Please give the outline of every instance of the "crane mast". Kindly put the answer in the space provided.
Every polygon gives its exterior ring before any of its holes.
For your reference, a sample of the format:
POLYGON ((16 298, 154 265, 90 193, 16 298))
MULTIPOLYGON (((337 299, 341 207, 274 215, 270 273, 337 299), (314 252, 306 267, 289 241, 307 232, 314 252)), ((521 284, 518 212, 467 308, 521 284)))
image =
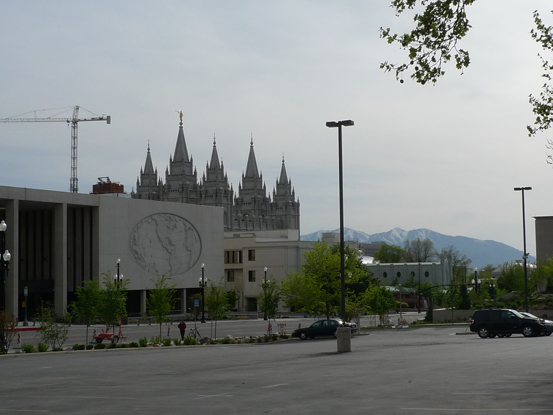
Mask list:
POLYGON ((75 106, 73 110, 73 114, 72 118, 54 118, 50 117, 46 118, 8 118, 0 119, 0 122, 15 122, 13 123, 22 122, 66 122, 67 124, 71 124, 71 167, 70 188, 70 192, 74 193, 78 193, 77 159, 78 151, 78 123, 86 121, 105 121, 109 124, 111 124, 111 116, 107 115, 103 115, 99 117, 85 118, 78 119, 80 106, 75 106))

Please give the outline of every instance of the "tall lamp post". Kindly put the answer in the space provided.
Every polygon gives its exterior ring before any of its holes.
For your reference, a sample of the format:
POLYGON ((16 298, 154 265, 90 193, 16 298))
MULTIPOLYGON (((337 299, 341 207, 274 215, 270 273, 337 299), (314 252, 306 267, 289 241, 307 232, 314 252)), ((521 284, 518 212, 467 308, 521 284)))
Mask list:
POLYGON ((199 286, 201 287, 202 303, 202 314, 201 323, 206 323, 205 316, 205 288, 206 284, 205 275, 205 265, 203 262, 201 266, 202 274, 199 280, 199 286))
POLYGON ((522 191, 522 209, 523 231, 523 245, 524 251, 523 255, 524 267, 525 296, 525 309, 527 313, 529 309, 528 304, 528 288, 527 265, 527 259, 529 255, 526 251, 527 250, 526 245, 526 241, 525 218, 525 201, 524 194, 525 190, 532 190, 532 187, 514 187, 514 191, 522 191))
POLYGON ((3 253, 0 257, 0 261, 2 272, 2 280, 0 298, 0 310, 5 310, 5 292, 6 294, 5 286, 6 280, 8 276, 9 268, 9 262, 11 258, 11 254, 9 252, 6 248, 5 243, 5 234, 7 227, 6 223, 3 219, 0 223, 0 232, 1 236, 0 241, 1 244, 0 249, 0 253, 3 253))
POLYGON ((418 266, 419 264, 418 281, 418 302, 417 300, 418 306, 418 312, 420 315, 421 311, 421 264, 419 260, 418 266))
POLYGON ((478 283, 479 283, 477 271, 477 267, 475 267, 475 275, 473 280, 472 281, 473 285, 474 283, 475 290, 476 295, 478 292, 478 283))
POLYGON ((116 287, 119 291, 121 283, 122 282, 124 277, 123 274, 120 273, 120 261, 121 261, 118 257, 116 267, 116 274, 114 277, 114 282, 116 283, 116 287))
POLYGON ((267 267, 264 267, 264 279, 263 283, 264 303, 264 320, 267 320, 267 294, 266 290, 267 286, 267 267))
POLYGON ((344 270, 345 266, 344 243, 344 225, 343 202, 343 174, 342 151, 342 126, 353 126, 354 122, 351 120, 343 120, 338 122, 334 121, 327 122, 326 126, 330 128, 338 128, 339 171, 339 194, 340 216, 340 264, 341 286, 341 317, 344 322, 346 318, 345 309, 345 272, 344 270))

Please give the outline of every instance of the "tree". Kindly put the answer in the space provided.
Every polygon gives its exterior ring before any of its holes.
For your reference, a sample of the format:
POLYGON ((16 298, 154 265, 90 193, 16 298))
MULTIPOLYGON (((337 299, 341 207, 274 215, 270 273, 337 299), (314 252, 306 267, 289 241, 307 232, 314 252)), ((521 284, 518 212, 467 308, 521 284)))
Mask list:
POLYGON ((417 237, 414 241, 405 240, 404 245, 404 260, 407 262, 426 262, 434 260, 437 255, 437 251, 434 249, 434 245, 431 239, 426 238, 423 240, 417 237))
POLYGON ((280 299, 280 292, 277 281, 272 277, 267 280, 263 280, 262 287, 262 291, 258 298, 258 304, 261 310, 270 322, 271 317, 274 319, 277 313, 280 299))
POLYGON ((364 295, 364 302, 369 310, 374 314, 379 315, 380 321, 384 321, 383 320, 384 315, 388 314, 389 310, 395 307, 396 302, 394 298, 392 293, 386 287, 375 284, 368 289, 364 295))
POLYGON ((101 299, 98 310, 99 318, 105 322, 106 326, 112 325, 113 328, 119 324, 121 318, 126 316, 126 302, 127 294, 126 287, 130 280, 119 281, 119 282, 112 279, 110 272, 104 274, 104 279, 103 283, 105 288, 101 292, 101 299))
POLYGON ((502 271, 500 276, 497 282, 499 288, 507 290, 509 292, 513 291, 516 292, 524 292, 525 287, 524 276, 524 271, 523 267, 517 264, 511 264, 505 263, 502 267, 502 271))
POLYGON ((0 354, 7 353, 10 345, 14 338, 16 334, 15 328, 17 327, 17 321, 15 317, 8 312, 4 310, 0 310, 0 354))
POLYGON ((450 258, 452 263, 452 283, 465 284, 466 282, 466 275, 467 269, 472 262, 466 255, 460 253, 460 251, 453 246, 452 245, 441 249, 439 256, 443 262, 446 258, 450 258))
MULTIPOLYGON (((456 68, 462 72, 471 63, 468 51, 458 48, 457 44, 468 32, 471 27, 466 13, 466 6, 473 4, 475 0, 420 0, 421 5, 426 7, 424 12, 415 14, 414 19, 416 27, 411 32, 400 35, 391 33, 391 29, 380 28, 380 34, 389 44, 398 43, 403 49, 408 51, 408 62, 398 65, 387 62, 382 63, 380 67, 386 71, 394 71, 397 79, 403 83, 403 71, 414 70, 410 78, 423 85, 429 82, 436 83, 438 79, 446 73, 441 66, 454 58, 456 68)), ((417 6, 418 0, 392 0, 391 4, 398 16, 407 9, 413 9, 417 6)))
POLYGON ((209 314, 210 319, 215 322, 215 330, 214 337, 216 338, 217 321, 225 316, 228 310, 228 303, 226 295, 222 292, 222 288, 215 285, 212 281, 210 283, 209 291, 205 298, 205 305, 207 310, 209 314))
POLYGON ((70 304, 70 308, 75 316, 83 323, 86 325, 86 330, 85 343, 88 344, 88 337, 89 327, 97 321, 99 313, 99 308, 102 294, 98 280, 84 281, 83 286, 78 287, 76 292, 77 300, 70 304))
POLYGON ((68 312, 66 312, 59 316, 55 315, 54 307, 47 303, 41 303, 38 314, 35 316, 35 320, 41 324, 38 333, 44 343, 48 344, 52 351, 60 350, 67 339, 69 331, 71 316, 68 312))
POLYGON ((383 243, 379 250, 374 254, 374 260, 383 263, 397 263, 402 261, 403 255, 403 250, 401 247, 394 245, 390 245, 383 243))
MULTIPOLYGON (((288 307, 295 307, 301 310, 317 313, 323 310, 328 319, 332 312, 336 312, 339 308, 341 299, 340 251, 338 244, 330 247, 325 242, 316 242, 312 251, 304 253, 301 272, 289 274, 287 279, 283 280, 281 287, 282 297, 288 307)), ((344 266, 346 287, 351 287, 363 278, 368 278, 366 268, 362 266, 362 254, 357 250, 345 247, 345 261, 344 266)))
POLYGON ((236 309, 236 305, 239 298, 236 289, 232 289, 228 291, 225 294, 227 300, 228 310, 232 310, 236 309))
POLYGON ((173 308, 178 298, 175 298, 176 290, 174 285, 169 285, 170 277, 165 276, 168 274, 164 274, 151 281, 154 281, 154 288, 150 290, 147 304, 149 314, 153 316, 156 323, 158 323, 160 332, 159 336, 162 337, 162 323, 169 321, 168 315, 173 308))

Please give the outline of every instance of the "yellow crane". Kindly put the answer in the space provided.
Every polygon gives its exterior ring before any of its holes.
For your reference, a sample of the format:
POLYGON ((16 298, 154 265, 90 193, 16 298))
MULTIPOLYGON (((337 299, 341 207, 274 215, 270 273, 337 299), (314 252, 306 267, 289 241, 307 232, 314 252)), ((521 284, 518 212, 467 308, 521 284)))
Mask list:
POLYGON ((111 116, 105 115, 89 118, 79 118, 79 106, 75 106, 73 109, 73 114, 72 118, 58 118, 50 117, 40 118, 36 117, 36 110, 34 118, 20 118, 16 117, 0 119, 0 122, 14 123, 23 122, 66 122, 67 124, 71 124, 71 167, 70 188, 70 192, 77 193, 78 191, 77 162, 78 127, 78 122, 91 121, 106 121, 109 125, 111 122, 111 116))

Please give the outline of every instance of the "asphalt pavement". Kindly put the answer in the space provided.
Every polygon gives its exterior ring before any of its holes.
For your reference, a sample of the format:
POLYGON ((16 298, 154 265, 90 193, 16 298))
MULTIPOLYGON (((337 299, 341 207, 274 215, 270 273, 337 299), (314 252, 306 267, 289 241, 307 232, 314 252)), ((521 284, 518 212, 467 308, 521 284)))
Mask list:
POLYGON ((475 335, 457 335, 467 330, 463 327, 442 327, 372 330, 370 334, 352 337, 352 353, 336 353, 336 339, 294 340, 273 343, 121 349, 0 355, 0 414, 38 413, 97 414, 107 412, 126 414, 135 413, 181 414, 190 413, 215 414, 380 414, 385 415, 468 414, 475 415, 504 414, 553 413, 550 396, 552 339, 548 337, 525 338, 519 335, 501 339, 481 339, 475 335))

